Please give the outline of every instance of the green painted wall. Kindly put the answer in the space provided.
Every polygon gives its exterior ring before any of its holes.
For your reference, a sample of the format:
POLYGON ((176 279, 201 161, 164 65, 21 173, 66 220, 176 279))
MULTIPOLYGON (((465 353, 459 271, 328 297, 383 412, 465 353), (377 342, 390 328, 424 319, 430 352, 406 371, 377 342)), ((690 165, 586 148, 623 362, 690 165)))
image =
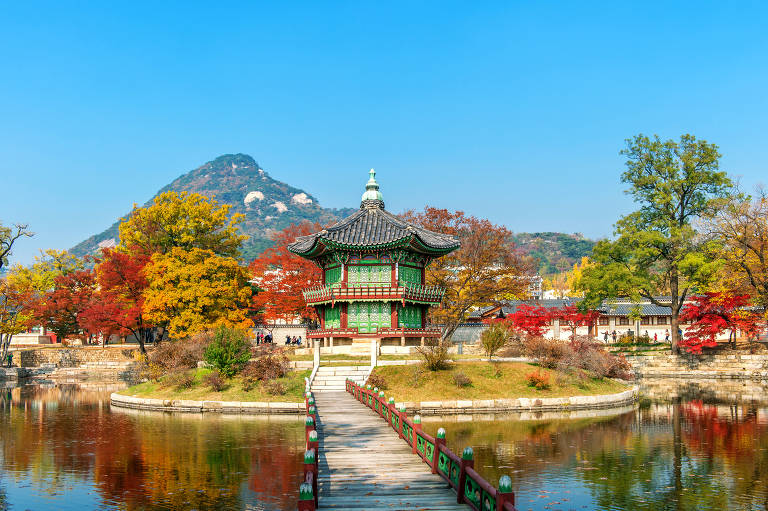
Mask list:
POLYGON ((348 268, 348 285, 353 286, 365 286, 387 284, 391 284, 391 265, 350 265, 348 268))
POLYGON ((332 308, 328 307, 325 308, 325 328, 330 329, 336 329, 341 328, 341 303, 332 308))
POLYGON ((389 303, 381 302, 356 302, 348 304, 348 315, 347 324, 349 328, 357 328, 360 333, 375 333, 381 328, 391 328, 391 309, 389 303))
POLYGON ((398 326, 410 328, 422 328, 422 314, 421 307, 413 305, 407 305, 404 307, 398 305, 398 326))

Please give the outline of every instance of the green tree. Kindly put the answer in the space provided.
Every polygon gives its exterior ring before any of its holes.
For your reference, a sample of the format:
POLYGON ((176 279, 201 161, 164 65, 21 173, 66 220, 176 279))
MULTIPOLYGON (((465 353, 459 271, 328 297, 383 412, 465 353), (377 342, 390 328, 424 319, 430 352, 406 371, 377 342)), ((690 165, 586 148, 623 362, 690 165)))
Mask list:
POLYGON ((627 140, 627 147, 620 153, 627 157, 626 168, 620 179, 630 186, 626 191, 639 206, 638 210, 620 218, 615 225, 616 241, 599 241, 593 252, 594 265, 585 269, 579 285, 586 293, 585 306, 596 307, 602 300, 624 296, 636 299, 644 298, 657 305, 671 307, 672 350, 677 352, 679 316, 685 299, 691 291, 712 277, 718 265, 706 240, 696 232, 693 222, 714 210, 718 199, 727 196, 732 184, 725 172, 719 170, 720 154, 716 145, 687 134, 680 137, 679 143, 673 140, 662 141, 658 136, 650 138, 641 134, 627 140), (669 301, 659 299, 658 295, 670 295, 669 301))
POLYGON ((207 347, 204 353, 205 361, 217 369, 225 377, 230 378, 241 371, 250 359, 252 345, 243 330, 224 327, 222 326, 215 331, 213 341, 207 347))
POLYGON ((509 341, 511 333, 508 327, 502 323, 494 323, 481 333, 480 342, 482 347, 486 355, 490 359, 501 349, 506 346, 509 341))

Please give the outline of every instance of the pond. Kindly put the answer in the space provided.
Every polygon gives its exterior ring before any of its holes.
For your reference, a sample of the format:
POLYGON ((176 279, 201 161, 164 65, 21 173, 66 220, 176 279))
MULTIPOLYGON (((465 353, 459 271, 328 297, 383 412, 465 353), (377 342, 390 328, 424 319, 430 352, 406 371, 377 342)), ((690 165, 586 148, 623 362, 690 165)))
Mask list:
MULTIPOLYGON (((538 417, 534 414, 524 415, 424 418, 424 430, 434 435, 439 427, 445 427, 447 445, 458 454, 468 445, 474 448, 475 470, 495 485, 505 473, 512 478, 517 510, 563 510, 584 509, 615 510, 768 510, 768 406, 758 402, 727 401, 711 398, 710 385, 726 386, 721 380, 702 384, 685 382, 676 389, 674 382, 666 394, 676 397, 668 402, 644 400, 638 408, 615 415, 608 411, 575 413, 576 418, 538 417), (691 388, 699 390, 699 395, 692 395, 691 388)), ((643 389, 647 394, 658 395, 659 388, 643 389)))
MULTIPOLYGON (((46 387, 32 385, 3 390, 0 400, 0 510, 232 510, 268 510, 295 509, 303 449, 303 422, 297 417, 262 417, 156 413, 109 409, 109 389, 62 385, 46 387)), ((739 393, 721 392, 719 396, 703 391, 716 382, 698 387, 687 384, 684 391, 647 392, 654 400, 618 411, 582 412, 566 418, 561 415, 521 415, 424 418, 424 430, 434 434, 439 426, 446 427, 448 445, 459 453, 466 445, 474 448, 476 470, 495 484, 503 473, 512 476, 518 510, 639 510, 768 509, 768 405, 739 399, 739 393)), ((750 389, 748 395, 766 394, 763 387, 750 389)))
POLYGON ((270 510, 295 508, 303 458, 303 421, 298 416, 276 416, 268 417, 154 413, 109 408, 109 389, 88 390, 70 384, 44 388, 32 385, 3 390, 0 400, 0 510, 175 510, 270 510))

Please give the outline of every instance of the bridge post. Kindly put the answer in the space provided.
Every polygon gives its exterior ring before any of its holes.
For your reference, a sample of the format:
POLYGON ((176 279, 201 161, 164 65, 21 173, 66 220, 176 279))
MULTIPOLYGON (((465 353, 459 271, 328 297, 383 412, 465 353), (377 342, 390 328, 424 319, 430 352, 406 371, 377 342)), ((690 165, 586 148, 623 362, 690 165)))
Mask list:
POLYGON ((319 367, 320 363, 320 344, 317 339, 313 339, 313 368, 315 368, 319 367))
POLYGON ((417 437, 418 439, 417 432, 422 432, 421 416, 417 414, 413 419, 413 435, 412 454, 418 454, 417 447, 417 437))
POLYGON ((445 428, 439 428, 435 437, 435 451, 433 456, 432 469, 432 474, 437 474, 438 463, 439 461, 439 456, 441 449, 446 446, 446 441, 445 437, 446 433, 445 428))
POLYGON ((460 462, 460 467, 459 480, 457 490, 457 503, 464 503, 466 480, 466 468, 474 468, 473 451, 472 447, 466 447, 463 452, 460 462))
POLYGON ((496 511, 503 511, 505 504, 510 503, 513 507, 515 502, 514 493, 512 490, 512 485, 511 478, 505 474, 499 480, 499 485, 496 498, 496 511))
POLYGON ((305 482, 300 485, 300 499, 298 503, 298 511, 315 511, 316 507, 314 495, 311 484, 305 482))
POLYGON ((402 439, 404 438, 403 431, 403 425, 404 421, 407 417, 406 409, 404 405, 400 405, 399 416, 399 425, 398 430, 399 438, 402 439))
POLYGON ((315 508, 318 506, 318 489, 317 454, 314 449, 309 449, 305 451, 304 458, 304 466, 303 470, 304 476, 304 480, 307 481, 309 473, 311 473, 313 499, 315 508))

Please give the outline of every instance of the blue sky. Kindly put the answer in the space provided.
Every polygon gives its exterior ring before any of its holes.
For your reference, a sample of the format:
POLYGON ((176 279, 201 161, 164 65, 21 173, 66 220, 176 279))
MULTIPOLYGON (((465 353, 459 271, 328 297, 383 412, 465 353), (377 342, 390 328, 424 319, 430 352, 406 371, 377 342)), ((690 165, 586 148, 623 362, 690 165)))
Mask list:
POLYGON ((224 153, 249 153, 275 178, 306 190, 328 207, 356 206, 370 167, 375 167, 389 209, 395 212, 427 204, 464 210, 521 231, 582 232, 591 237, 609 236, 616 218, 632 208, 620 182, 623 140, 641 132, 669 138, 688 132, 721 146, 723 168, 750 186, 766 179, 768 109, 768 4, 756 2, 355 2, 265 3, 139 2, 49 3, 14 2, 4 5, 0 25, 0 222, 28 222, 37 235, 18 244, 14 260, 27 263, 40 248, 67 248, 101 230, 177 176, 224 153))

